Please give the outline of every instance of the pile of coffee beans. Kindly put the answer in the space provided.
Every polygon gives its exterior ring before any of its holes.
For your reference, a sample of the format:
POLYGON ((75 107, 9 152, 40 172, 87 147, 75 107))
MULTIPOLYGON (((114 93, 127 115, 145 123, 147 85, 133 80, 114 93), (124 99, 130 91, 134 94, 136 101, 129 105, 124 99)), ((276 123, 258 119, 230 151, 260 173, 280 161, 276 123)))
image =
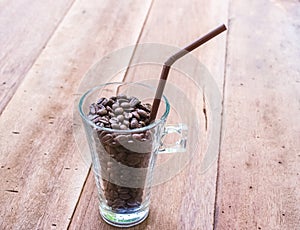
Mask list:
POLYGON ((136 97, 128 97, 125 95, 117 95, 119 96, 108 98, 100 98, 97 103, 93 103, 90 107, 89 116, 88 114, 89 119, 99 126, 114 129, 119 129, 123 130, 132 129, 143 127, 148 125, 150 120, 149 119, 151 109, 151 105, 147 104, 143 105, 136 97))
POLYGON ((150 161, 153 141, 153 134, 151 130, 126 133, 126 130, 131 130, 149 125, 150 121, 149 119, 151 110, 151 104, 142 104, 140 100, 135 97, 129 97, 125 95, 120 95, 107 98, 100 98, 97 102, 90 105, 88 118, 99 127, 103 127, 112 129, 108 131, 100 128, 95 130, 98 141, 98 145, 96 142, 97 153, 99 158, 102 181, 101 188, 108 206, 115 210, 122 212, 127 210, 134 209, 139 207, 143 199, 146 180, 147 170, 141 170, 135 171, 131 169, 147 169, 150 161))

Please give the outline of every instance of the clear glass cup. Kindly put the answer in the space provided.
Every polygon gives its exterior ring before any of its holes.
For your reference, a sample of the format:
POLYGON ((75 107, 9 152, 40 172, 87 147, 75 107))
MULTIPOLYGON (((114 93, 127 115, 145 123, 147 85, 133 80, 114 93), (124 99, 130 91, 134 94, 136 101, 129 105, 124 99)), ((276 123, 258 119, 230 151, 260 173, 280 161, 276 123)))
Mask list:
POLYGON ((79 102, 79 112, 83 122, 92 158, 93 171, 98 191, 100 214, 105 221, 113 226, 124 227, 130 227, 138 224, 145 220, 149 212, 150 197, 151 185, 156 158, 158 153, 165 153, 184 152, 186 149, 187 128, 181 124, 170 126, 165 125, 170 109, 169 102, 165 96, 162 98, 159 112, 156 120, 147 126, 129 130, 111 129, 99 126, 90 120, 88 116, 90 105, 103 97, 109 98, 121 94, 128 96, 134 96, 144 103, 152 103, 155 91, 152 87, 139 83, 119 83, 118 82, 104 84, 91 89, 82 96, 79 102), (163 146, 162 140, 165 135, 174 132, 179 134, 180 138, 174 145, 163 146))

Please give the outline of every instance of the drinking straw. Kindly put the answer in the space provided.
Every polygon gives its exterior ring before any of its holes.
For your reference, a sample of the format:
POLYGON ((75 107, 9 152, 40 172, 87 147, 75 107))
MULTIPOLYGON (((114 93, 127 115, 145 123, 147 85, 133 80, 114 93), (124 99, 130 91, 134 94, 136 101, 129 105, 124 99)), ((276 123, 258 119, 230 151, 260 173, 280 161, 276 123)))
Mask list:
POLYGON ((150 121, 154 121, 156 117, 161 99, 165 86, 170 69, 171 65, 173 64, 179 59, 196 48, 200 46, 208 41, 226 30, 226 26, 224 24, 216 28, 202 37, 201 37, 183 49, 173 55, 164 62, 163 68, 161 72, 160 79, 156 92, 155 97, 153 101, 152 108, 150 115, 150 121))

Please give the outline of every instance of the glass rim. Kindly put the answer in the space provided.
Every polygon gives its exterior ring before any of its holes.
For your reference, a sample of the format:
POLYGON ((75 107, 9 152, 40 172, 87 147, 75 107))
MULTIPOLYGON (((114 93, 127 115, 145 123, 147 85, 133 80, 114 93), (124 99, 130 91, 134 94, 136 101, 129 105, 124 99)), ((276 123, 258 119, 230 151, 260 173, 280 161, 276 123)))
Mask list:
POLYGON ((135 82, 110 82, 108 83, 102 84, 94 87, 85 92, 81 97, 79 101, 78 106, 79 113, 82 118, 86 122, 91 125, 95 129, 109 132, 122 133, 133 133, 146 131, 158 125, 164 121, 165 121, 169 113, 170 109, 169 101, 168 100, 165 95, 162 95, 162 99, 164 100, 165 104, 165 110, 162 116, 158 119, 156 117, 155 121, 146 126, 139 128, 124 130, 108 128, 99 126, 92 122, 83 111, 83 103, 86 98, 92 93, 97 90, 102 88, 108 85, 117 85, 115 84, 123 85, 138 85, 151 89, 153 89, 155 93, 155 88, 150 86, 146 84, 135 82))

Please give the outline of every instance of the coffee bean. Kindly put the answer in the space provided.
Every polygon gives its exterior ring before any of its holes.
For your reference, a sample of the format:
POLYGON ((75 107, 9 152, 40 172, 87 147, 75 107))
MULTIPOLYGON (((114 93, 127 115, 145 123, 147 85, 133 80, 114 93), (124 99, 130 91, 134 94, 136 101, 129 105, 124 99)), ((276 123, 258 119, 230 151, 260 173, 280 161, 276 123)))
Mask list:
POLYGON ((93 103, 91 106, 90 104, 90 112, 91 114, 95 114, 96 112, 96 110, 93 103))
POLYGON ((126 201, 127 206, 131 207, 135 207, 139 206, 139 203, 137 202, 133 199, 130 199, 126 201))
POLYGON ((140 116, 146 118, 148 115, 149 114, 145 111, 141 109, 138 109, 137 111, 140 116))
POLYGON ((142 139, 142 135, 140 134, 133 134, 132 137, 137 140, 141 140, 142 139))
POLYGON ((137 111, 133 111, 131 114, 138 119, 140 119, 140 116, 138 112, 137 111))
POLYGON ((94 120, 96 118, 100 116, 96 114, 97 115, 91 114, 89 115, 88 116, 89 121, 90 120, 94 120))
POLYGON ((131 119, 133 115, 130 113, 124 113, 125 120, 126 119, 128 120, 131 119))
POLYGON ((111 125, 112 129, 120 129, 120 125, 116 123, 112 123, 111 125))
POLYGON ((121 105, 121 107, 126 108, 127 108, 131 107, 130 103, 126 102, 122 102, 121 105))
POLYGON ((100 98, 97 102, 98 105, 101 105, 102 103, 106 98, 102 97, 103 98, 100 98))
POLYGON ((98 115, 97 117, 95 117, 92 121, 95 123, 99 122, 100 118, 98 115))
POLYGON ((123 123, 125 125, 128 127, 129 125, 129 121, 128 120, 124 120, 123 123))
POLYGON ((123 130, 127 130, 128 128, 126 125, 122 124, 121 126, 120 124, 120 129, 123 130))
POLYGON ((113 109, 109 106, 107 106, 103 108, 107 108, 105 109, 109 112, 113 112, 113 109))
POLYGON ((129 108, 124 109, 125 112, 129 112, 129 113, 134 111, 135 109, 131 107, 129 108))
POLYGON ((112 124, 115 124, 119 122, 118 118, 114 117, 113 117, 108 121, 112 124))
POLYGON ((103 108, 103 109, 98 110, 97 113, 98 114, 102 116, 107 114, 107 110, 103 108))
POLYGON ((101 103, 102 105, 106 106, 106 105, 108 101, 107 97, 106 99, 105 97, 101 103))
POLYGON ((145 122, 141 121, 139 121, 139 123, 143 128, 145 126, 145 122))
POLYGON ((119 122, 123 122, 124 120, 124 116, 122 115, 118 115, 117 118, 119 121, 119 122))
POLYGON ((106 125, 110 124, 108 120, 106 119, 108 118, 101 118, 100 117, 99 122, 101 122, 101 124, 106 125))
POLYGON ((116 198, 113 202, 113 204, 124 204, 125 203, 122 199, 118 198, 116 198))
POLYGON ((123 108, 119 108, 121 107, 117 108, 114 110, 114 113, 118 115, 118 114, 122 114, 124 112, 123 108))
POLYGON ((110 98, 106 104, 106 106, 107 106, 111 107, 112 105, 112 103, 113 105, 115 101, 110 98))
POLYGON ((130 128, 133 129, 134 129, 138 127, 138 121, 136 119, 132 119, 132 121, 130 123, 130 128))
POLYGON ((137 106, 138 108, 150 113, 151 111, 151 109, 146 108, 149 106, 145 106, 141 104, 140 104, 137 106))
POLYGON ((133 107, 134 107, 140 103, 140 102, 137 98, 133 97, 130 101, 130 106, 133 107))
POLYGON ((131 198, 132 197, 128 194, 119 194, 119 198, 121 198, 123 200, 127 200, 131 198))
POLYGON ((114 109, 114 110, 118 108, 119 108, 119 103, 116 103, 112 105, 112 109, 114 109))
POLYGON ((123 187, 122 187, 117 190, 119 194, 128 194, 130 191, 130 189, 123 187))
POLYGON ((110 117, 114 117, 116 115, 112 112, 108 112, 108 114, 110 117))
POLYGON ((102 137, 102 142, 105 143, 113 139, 113 136, 110 134, 106 134, 106 135, 102 137))
POLYGON ((124 98, 120 98, 119 100, 118 98, 118 101, 120 104, 125 103, 129 102, 128 101, 128 100, 124 98))

